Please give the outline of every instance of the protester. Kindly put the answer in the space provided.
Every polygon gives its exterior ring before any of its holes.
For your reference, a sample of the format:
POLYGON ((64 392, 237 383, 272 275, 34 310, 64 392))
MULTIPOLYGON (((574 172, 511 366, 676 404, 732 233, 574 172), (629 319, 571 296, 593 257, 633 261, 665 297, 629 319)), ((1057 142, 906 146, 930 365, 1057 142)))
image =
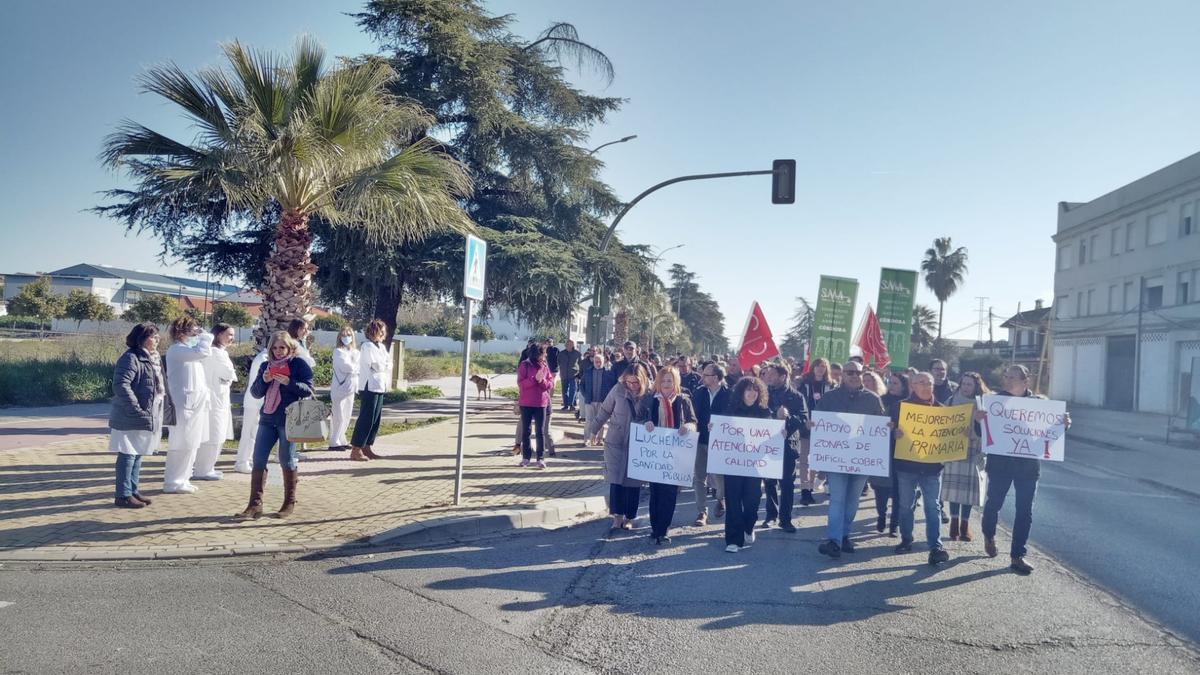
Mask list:
POLYGON ((219 481, 224 474, 215 468, 224 442, 233 439, 233 422, 230 398, 231 385, 237 381, 237 375, 227 349, 235 340, 235 331, 229 324, 217 323, 211 328, 214 336, 212 353, 203 363, 210 400, 207 440, 200 444, 192 470, 191 480, 219 481))
MULTIPOLYGON (((658 427, 678 429, 681 436, 696 431, 697 420, 690 397, 681 390, 680 377, 676 368, 667 366, 659 369, 650 396, 643 399, 638 421, 643 422, 648 433, 658 427)), ((651 526, 651 538, 658 546, 671 542, 668 532, 675 512, 679 487, 673 484, 650 482, 649 486, 650 496, 649 511, 651 526)))
POLYGON ((690 394, 694 394, 700 390, 704 385, 701 375, 692 368, 692 363, 690 358, 686 356, 682 356, 677 361, 677 366, 680 372, 681 384, 684 390, 690 394))
MULTIPOLYGON (((725 371, 718 362, 704 365, 701 377, 704 385, 695 392, 693 399, 699 433, 693 483, 696 498, 698 513, 695 526, 703 526, 707 524, 707 476, 707 463, 711 416, 727 414, 726 410, 730 405, 731 393, 725 382, 725 371)), ((713 474, 716 490, 717 505, 714 514, 714 518, 721 518, 726 512, 725 476, 718 474, 713 474)))
POLYGON ((351 453, 349 459, 356 461, 365 461, 383 458, 372 450, 382 419, 384 396, 390 390, 393 365, 387 347, 383 344, 387 327, 381 319, 373 319, 364 330, 365 341, 360 348, 359 365, 360 372, 359 411, 351 438, 351 453))
POLYGON ((776 520, 781 530, 791 533, 797 532, 792 520, 797 463, 800 455, 801 437, 810 435, 806 424, 810 415, 805 398, 789 385, 790 373, 785 365, 775 362, 764 369, 764 380, 768 387, 769 398, 768 406, 773 416, 785 421, 785 440, 783 472, 780 480, 768 479, 764 481, 766 489, 766 517, 763 524, 765 528, 776 520))
MULTIPOLYGON (((1032 525, 1032 512, 1040 471, 1040 460, 1036 458, 1014 457, 991 454, 986 459, 987 486, 982 523, 986 554, 994 558, 999 554, 995 541, 999 513, 1011 486, 1015 491, 1015 510, 1010 551, 1012 569, 1022 575, 1029 575, 1035 568, 1025 560, 1027 552, 1026 545, 1032 525)), ((1029 371, 1024 365, 1012 365, 1005 371, 1003 380, 1004 388, 996 395, 1032 398, 1045 398, 1034 394, 1028 387, 1029 371)), ((986 411, 976 411, 976 421, 983 421, 986 417, 986 411)), ((1070 427, 1071 422, 1069 414, 1064 419, 1066 428, 1070 427)))
MULTIPOLYGON (((735 553, 754 544, 755 540, 754 528, 761 499, 761 478, 735 475, 724 475, 726 505, 725 536, 726 552, 735 553)), ((760 378, 746 377, 740 379, 730 395, 730 402, 726 414, 730 416, 764 419, 772 416, 769 407, 769 394, 766 384, 760 378)), ((711 433, 711 421, 709 427, 711 433)))
POLYGON ((732 390, 744 375, 739 360, 735 357, 730 359, 725 367, 727 372, 726 377, 726 385, 732 390))
POLYGON ((168 349, 165 357, 167 389, 173 405, 175 418, 170 430, 164 473, 164 494, 192 494, 198 490, 189 480, 199 447, 207 438, 211 402, 203 361, 211 355, 213 335, 200 330, 195 320, 188 316, 184 316, 171 323, 170 332, 173 343, 168 349))
POLYGON ((259 519, 263 512, 263 496, 270 453, 278 443, 278 459, 283 477, 284 501, 275 517, 286 518, 292 514, 295 506, 298 481, 297 460, 292 443, 286 435, 286 410, 293 402, 313 396, 312 371, 307 362, 298 353, 297 343, 287 331, 280 331, 273 334, 268 344, 269 359, 252 376, 250 387, 253 395, 263 401, 255 444, 249 503, 245 510, 233 517, 237 520, 259 519))
POLYGON ((946 362, 941 359, 935 359, 930 362, 929 371, 933 378, 933 390, 934 398, 938 403, 946 404, 957 389, 957 385, 948 378, 948 367, 946 362))
MULTIPOLYGON (((579 398, 583 398, 582 393, 584 374, 593 367, 594 359, 598 352, 593 344, 584 352, 579 365, 579 372, 577 376, 578 386, 579 398)), ((575 413, 577 421, 586 422, 587 402, 585 400, 583 405, 578 406, 575 413)))
MULTIPOLYGON (((934 565, 946 562, 950 556, 941 543, 939 509, 936 497, 941 491, 941 481, 942 463, 928 463, 897 459, 893 451, 893 464, 896 470, 900 508, 900 543, 895 549, 896 553, 912 552, 914 519, 917 489, 921 490, 925 519, 926 537, 929 548, 928 564, 934 565)), ((936 407, 943 405, 934 398, 932 374, 919 373, 910 379, 910 397, 892 410, 892 419, 897 448, 904 440, 903 432, 898 425, 903 404, 936 407)))
POLYGON ((329 450, 342 451, 353 448, 346 436, 353 411, 354 395, 358 389, 359 383, 361 353, 356 347, 354 330, 349 326, 344 326, 338 331, 337 340, 332 356, 331 409, 331 422, 329 438, 329 450))
POLYGON ((609 486, 609 510, 613 518, 613 529, 632 529, 639 505, 641 482, 627 477, 629 425, 637 420, 639 406, 648 389, 648 381, 643 370, 635 365, 627 365, 620 377, 619 384, 611 389, 600 406, 589 417, 587 433, 595 438, 604 423, 610 423, 604 442, 604 477, 609 486))
POLYGON ((315 368, 315 360, 312 356, 308 348, 307 343, 310 332, 308 322, 302 318, 295 318, 290 321, 287 328, 287 331, 297 345, 297 356, 305 361, 311 368, 315 368))
POLYGON ((547 363, 546 349, 544 345, 539 345, 529 352, 527 358, 518 365, 519 404, 521 412, 522 446, 522 459, 518 466, 529 467, 532 456, 530 429, 531 422, 536 440, 536 467, 543 470, 546 465, 544 460, 546 428, 544 422, 547 406, 551 405, 550 394, 554 386, 554 377, 547 363))
MULTIPOLYGON (((973 507, 981 507, 985 482, 984 461, 980 436, 972 424, 967 459, 945 463, 942 475, 942 485, 940 495, 941 503, 949 505, 950 524, 949 537, 951 541, 972 541, 970 530, 970 516, 973 507)), ((946 404, 952 406, 967 404, 973 405, 972 413, 977 411, 977 396, 991 393, 979 373, 969 372, 962 375, 958 388, 946 404)))
MULTIPOLYGON (((805 399, 808 410, 813 412, 826 392, 834 388, 829 361, 824 358, 817 358, 812 363, 808 372, 803 376, 797 389, 805 399)), ((802 436, 799 460, 797 462, 798 480, 801 491, 800 503, 804 506, 815 504, 814 492, 817 480, 817 472, 810 470, 810 439, 802 436)))
POLYGON ((109 450, 116 453, 116 488, 114 506, 124 508, 143 508, 151 504, 151 500, 140 493, 139 488, 142 457, 153 454, 159 447, 163 417, 163 404, 165 389, 158 356, 159 330, 153 323, 141 323, 134 326, 125 339, 127 349, 118 360, 114 369, 112 384, 113 396, 108 425, 110 429, 109 450))
MULTIPOLYGON (((551 457, 556 456, 556 447, 552 432, 552 418, 554 411, 554 407, 552 394, 548 394, 542 422, 543 437, 546 453, 551 457)), ((544 337, 539 344, 546 349, 546 357, 545 361, 550 371, 552 377, 557 378, 559 371, 558 357, 560 352, 550 339, 544 337)))
POLYGON ((830 365, 830 381, 834 387, 840 386, 843 370, 842 365, 835 363, 830 365))
MULTIPOLYGON (((848 535, 858 509, 862 488, 866 481, 866 475, 826 471, 826 477, 829 494, 826 541, 819 546, 819 552, 837 559, 843 551, 853 553, 856 548, 848 535)), ((840 386, 826 393, 816 407, 818 411, 848 413, 881 416, 886 414, 879 396, 873 392, 864 390, 862 386, 863 365, 853 361, 847 361, 842 368, 842 381, 840 386)))
MULTIPOLYGON (((581 390, 584 406, 584 419, 590 421, 616 383, 617 375, 613 368, 604 362, 604 357, 600 354, 594 354, 592 358, 592 365, 583 371, 581 390)), ((602 442, 603 426, 593 435, 585 434, 585 445, 597 446, 602 442)))
POLYGON ((887 393, 887 388, 884 383, 882 377, 874 371, 867 369, 862 374, 864 389, 874 392, 881 397, 887 393))
POLYGON ((567 339, 565 343, 565 349, 558 353, 557 361, 561 380, 562 391, 563 411, 575 410, 577 392, 578 378, 580 367, 581 353, 577 350, 573 340, 567 339))
MULTIPOLYGON (((248 382, 243 393, 242 423, 238 448, 235 458, 234 467, 235 472, 248 474, 252 472, 253 447, 255 443, 262 400, 254 397, 248 382)), ((262 364, 266 362, 269 356, 268 350, 264 348, 260 350, 252 360, 247 374, 251 376, 258 371, 262 364)))
MULTIPOLYGON (((867 479, 874 493, 877 518, 876 531, 883 533, 886 524, 889 537, 897 537, 899 525, 899 491, 894 463, 889 462, 890 469, 889 476, 883 477, 872 476, 867 479), (891 501, 891 510, 890 523, 886 519, 889 497, 891 501)), ((888 392, 880 398, 890 417, 894 410, 898 410, 899 403, 910 397, 909 377, 904 372, 892 373, 888 380, 888 392)), ((889 439, 889 457, 894 455, 895 440, 894 435, 889 439)))

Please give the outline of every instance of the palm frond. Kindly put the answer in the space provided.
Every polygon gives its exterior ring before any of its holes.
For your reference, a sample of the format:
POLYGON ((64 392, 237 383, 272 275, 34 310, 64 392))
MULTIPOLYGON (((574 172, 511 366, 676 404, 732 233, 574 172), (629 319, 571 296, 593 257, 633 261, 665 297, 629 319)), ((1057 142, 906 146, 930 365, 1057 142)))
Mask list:
POLYGON ((561 64, 565 58, 572 61, 579 70, 596 70, 603 76, 608 85, 615 79, 615 69, 610 59, 600 50, 580 40, 577 29, 570 23, 560 22, 552 25, 540 34, 538 38, 524 47, 525 51, 541 50, 551 56, 561 64))
POLYGON ((236 40, 223 45, 223 49, 240 83, 246 102, 256 114, 256 121, 262 133, 273 140, 279 133, 278 128, 284 124, 287 117, 288 109, 286 97, 291 85, 285 81, 285 72, 276 56, 247 49, 236 40))
POLYGON ((100 158, 103 163, 114 168, 120 165, 123 160, 129 157, 147 156, 182 157, 199 157, 204 154, 195 148, 170 138, 133 121, 124 120, 118 125, 117 130, 105 137, 100 158))
POLYGON ((202 80, 198 82, 185 73, 176 64, 172 63, 167 65, 152 67, 139 78, 143 91, 157 94, 178 105, 198 123, 203 133, 214 142, 230 141, 233 133, 220 99, 202 80))

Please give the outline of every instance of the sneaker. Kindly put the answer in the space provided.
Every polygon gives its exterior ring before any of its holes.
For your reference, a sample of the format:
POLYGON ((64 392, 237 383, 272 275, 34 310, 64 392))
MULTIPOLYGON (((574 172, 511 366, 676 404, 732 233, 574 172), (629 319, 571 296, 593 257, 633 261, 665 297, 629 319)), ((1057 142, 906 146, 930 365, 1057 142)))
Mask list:
POLYGON ((780 529, 786 532, 791 533, 795 533, 798 529, 789 521, 785 522, 780 522, 780 529))
POLYGON ((667 536, 657 537, 656 544, 660 546, 669 544, 672 542, 671 537, 667 536))
POLYGON ((768 529, 776 523, 776 518, 768 518, 761 523, 760 527, 763 529, 768 529))
POLYGON ((730 544, 725 547, 725 552, 730 553, 735 553, 739 552, 739 547, 734 544, 730 544))
POLYGON ((841 550, 837 542, 832 540, 828 540, 819 545, 818 549, 819 553, 826 555, 832 558, 839 558, 841 554, 841 550))
POLYGON ((894 548, 894 552, 898 554, 911 552, 913 549, 913 544, 912 540, 902 540, 900 544, 894 548))
POLYGON ((849 553, 854 553, 856 549, 855 545, 848 537, 844 537, 841 543, 840 547, 842 551, 849 553))
POLYGON ((536 468, 539 469, 545 469, 547 465, 545 461, 543 460, 538 460, 536 463, 536 468))
POLYGON ((937 548, 930 551, 928 561, 930 565, 936 565, 947 562, 950 558, 949 554, 944 548, 937 548))
POLYGON ((755 533, 753 531, 745 535, 745 542, 743 547, 747 547, 755 543, 756 539, 755 533))
POLYGON ((556 450, 552 448, 548 450, 547 454, 551 457, 555 457, 556 455, 556 450))
POLYGON ((209 481, 220 481, 223 477, 223 472, 215 470, 210 473, 202 475, 193 475, 190 480, 209 481))
POLYGON ((699 527, 707 525, 707 513, 702 511, 698 516, 692 525, 699 527))
POLYGON ((1034 570, 1033 566, 1026 562, 1023 556, 1014 556, 1011 560, 1010 568, 1019 574, 1024 575, 1030 575, 1034 570))
POLYGON ((234 468, 234 472, 239 473, 248 474, 252 473, 252 464, 235 464, 234 468))
POLYGON ((526 459, 522 459, 518 465, 520 467, 528 467, 530 464, 530 460, 526 459))
POLYGON ((188 483, 187 483, 177 488, 171 489, 163 488, 163 494, 192 494, 198 491, 197 487, 188 483))
POLYGON ((626 530, 630 530, 634 529, 634 519, 627 519, 621 524, 621 529, 626 530))
POLYGON ((987 555, 992 558, 997 557, 998 551, 994 537, 985 537, 984 548, 987 555))
POLYGON ((121 508, 128 508, 135 509, 144 508, 146 504, 131 497, 123 497, 114 499, 114 506, 121 508))

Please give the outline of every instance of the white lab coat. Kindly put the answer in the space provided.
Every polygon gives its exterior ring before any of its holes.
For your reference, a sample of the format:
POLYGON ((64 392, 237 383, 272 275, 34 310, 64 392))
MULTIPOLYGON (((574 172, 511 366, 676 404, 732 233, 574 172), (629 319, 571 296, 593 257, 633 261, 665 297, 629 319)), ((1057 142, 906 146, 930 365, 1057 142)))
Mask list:
POLYGON ((264 349, 256 355, 250 366, 247 385, 243 397, 243 420, 240 439, 234 466, 235 471, 241 473, 251 473, 252 467, 253 451, 259 423, 259 417, 263 400, 251 396, 250 387, 262 364, 268 360, 268 352, 264 349))
POLYGON ((205 332, 199 335, 196 346, 190 347, 183 343, 172 344, 166 354, 168 388, 175 411, 175 424, 170 430, 164 474, 164 490, 169 492, 177 490, 190 483, 188 479, 200 445, 207 440, 209 429, 208 421, 211 404, 208 382, 203 363, 212 353, 213 334, 205 332))
POLYGON ((315 368, 315 359, 314 359, 302 340, 297 340, 297 348, 295 356, 306 362, 311 368, 315 368))
POLYGON ((330 447, 346 446, 350 444, 346 436, 353 410, 354 394, 358 390, 361 352, 342 347, 338 347, 333 350, 332 366, 333 374, 331 386, 332 415, 329 442, 330 447))
POLYGON ((236 372, 227 350, 215 347, 203 363, 210 400, 207 439, 199 448, 192 470, 192 478, 216 476, 215 466, 225 440, 233 438, 233 427, 230 400, 231 384, 237 380, 236 372))
POLYGON ((368 341, 361 346, 360 367, 363 380, 361 389, 377 393, 385 393, 389 391, 391 386, 392 364, 390 355, 383 345, 368 341))

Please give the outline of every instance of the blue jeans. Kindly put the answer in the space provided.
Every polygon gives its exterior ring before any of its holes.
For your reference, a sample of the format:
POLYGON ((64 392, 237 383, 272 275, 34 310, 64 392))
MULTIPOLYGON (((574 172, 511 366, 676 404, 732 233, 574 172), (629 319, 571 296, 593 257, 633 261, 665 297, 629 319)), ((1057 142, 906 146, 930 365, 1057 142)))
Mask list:
POLYGON ((574 407, 576 403, 577 385, 577 380, 574 378, 563 378, 562 383, 562 391, 563 407, 574 407))
POLYGON ((141 455, 118 453, 116 461, 116 498, 127 498, 138 491, 142 459, 141 455))
POLYGON ((1037 476, 1013 475, 999 471, 989 471, 987 490, 982 519, 982 532, 986 538, 995 538, 999 512, 1003 505, 1011 484, 1015 491, 1015 509, 1010 554, 1014 557, 1022 557, 1026 555, 1026 545, 1032 525, 1032 511, 1038 480, 1037 476))
POLYGON ((277 441, 279 445, 278 457, 281 468, 292 470, 297 469, 297 461, 293 448, 293 443, 286 438, 284 422, 261 420, 256 436, 253 457, 253 469, 258 470, 267 468, 269 457, 277 441))
POLYGON ((940 508, 936 497, 941 491, 941 472, 933 474, 917 474, 901 471, 897 471, 897 480, 899 488, 900 522, 900 535, 903 542, 911 542, 913 538, 915 511, 916 489, 919 488, 924 496, 922 502, 925 518, 926 538, 931 550, 943 548, 940 539, 940 508))
POLYGON ((827 538, 840 544, 848 535, 858 509, 862 491, 867 481, 867 475, 828 472, 826 480, 829 495, 827 525, 827 538))

